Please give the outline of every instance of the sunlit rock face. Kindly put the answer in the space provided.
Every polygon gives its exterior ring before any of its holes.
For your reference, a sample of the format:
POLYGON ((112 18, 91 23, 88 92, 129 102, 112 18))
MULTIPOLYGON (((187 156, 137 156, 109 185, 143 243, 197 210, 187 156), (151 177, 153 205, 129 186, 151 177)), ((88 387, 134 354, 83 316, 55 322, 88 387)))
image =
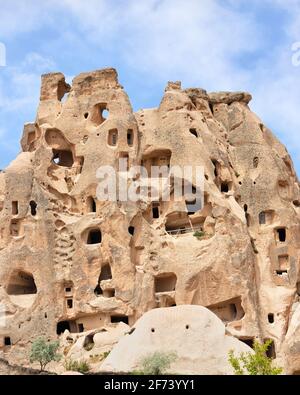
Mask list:
POLYGON ((6 358, 15 361, 25 361, 32 341, 41 336, 54 339, 66 330, 75 333, 116 326, 120 320, 132 326, 143 314, 152 309, 177 305, 200 305, 208 308, 224 322, 227 332, 250 345, 254 338, 274 340, 270 354, 292 373, 300 370, 298 323, 292 316, 297 313, 299 287, 300 205, 299 184, 288 152, 263 123, 249 108, 251 94, 222 92, 209 94, 203 89, 182 89, 180 82, 169 82, 158 108, 142 110, 135 113, 114 69, 105 69, 78 75, 69 86, 62 73, 42 75, 41 95, 36 121, 25 125, 21 141, 22 151, 0 176, 0 298, 5 316, 0 325, 0 346, 6 358), (198 166, 204 169, 204 194, 202 205, 190 211, 187 199, 175 200, 171 190, 170 200, 163 201, 159 193, 155 202, 150 199, 104 201, 97 198, 98 185, 97 170, 104 165, 119 170, 119 159, 125 159, 130 167, 143 165, 147 170, 154 166, 198 166))

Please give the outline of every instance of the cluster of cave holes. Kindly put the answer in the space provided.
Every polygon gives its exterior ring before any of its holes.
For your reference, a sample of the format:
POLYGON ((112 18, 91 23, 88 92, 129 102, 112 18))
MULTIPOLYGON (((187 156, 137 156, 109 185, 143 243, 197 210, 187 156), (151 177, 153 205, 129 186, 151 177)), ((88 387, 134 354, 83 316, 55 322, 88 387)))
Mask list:
POLYGON ((84 324, 82 323, 78 323, 74 320, 71 320, 67 321, 61 321, 57 323, 57 327, 56 331, 57 335, 61 335, 62 334, 67 330, 71 333, 81 333, 85 331, 84 324))
MULTIPOLYGON (((36 202, 32 200, 29 204, 30 208, 30 212, 32 216, 36 216, 37 212, 37 204, 36 202)), ((16 216, 17 215, 19 214, 19 202, 17 201, 13 201, 12 204, 12 215, 16 216)))
MULTIPOLYGON (((57 323, 56 331, 57 335, 61 335, 62 334, 67 330, 71 333, 81 333, 85 332, 85 327, 83 323, 78 323, 74 320, 70 320, 68 321, 61 321, 57 323)), ((110 321, 111 323, 116 324, 122 322, 128 325, 129 323, 129 317, 125 315, 114 315, 110 316, 110 321)))
MULTIPOLYGON (((190 325, 188 324, 186 324, 185 327, 186 330, 189 330, 190 329, 190 325)), ((155 333, 156 331, 156 329, 152 327, 151 329, 151 333, 155 333)))
POLYGON ((10 277, 9 282, 7 288, 7 294, 10 295, 30 295, 35 294, 37 293, 37 289, 33 276, 29 273, 22 271, 15 271, 10 277))

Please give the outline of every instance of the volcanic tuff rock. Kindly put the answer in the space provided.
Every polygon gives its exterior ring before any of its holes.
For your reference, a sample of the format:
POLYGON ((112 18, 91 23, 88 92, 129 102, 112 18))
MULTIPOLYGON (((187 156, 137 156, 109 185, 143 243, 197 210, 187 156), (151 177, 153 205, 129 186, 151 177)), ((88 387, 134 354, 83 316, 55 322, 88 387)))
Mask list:
POLYGON ((123 337, 100 366, 100 370, 105 372, 132 372, 141 370, 143 358, 147 357, 154 352, 174 353, 174 361, 168 373, 179 374, 189 374, 218 375, 233 374, 234 372, 228 360, 229 351, 233 349, 235 354, 246 352, 253 352, 250 347, 233 337, 225 334, 225 326, 217 316, 204 307, 185 305, 175 307, 154 309, 144 314, 136 323, 129 334, 123 337))
POLYGON ((299 184, 288 152, 263 123, 248 107, 251 97, 248 93, 208 93, 202 89, 182 89, 179 82, 169 83, 158 108, 143 110, 134 113, 127 95, 120 84, 113 68, 77 75, 70 87, 61 72, 42 76, 41 96, 36 121, 25 126, 21 143, 22 151, 0 176, 0 300, 5 307, 6 324, 0 328, 1 348, 6 358, 13 361, 25 360, 32 341, 40 336, 55 338, 67 329, 74 333, 112 327, 122 320, 131 326, 146 312, 154 308, 185 304, 206 306, 226 324, 226 331, 250 345, 254 338, 274 340, 269 352, 289 372, 300 371, 300 326, 294 316, 299 314, 299 281, 300 203, 299 184), (205 168, 204 204, 198 211, 190 212, 184 199, 180 202, 109 202, 96 200, 97 179, 96 170, 103 165, 118 167, 118 158, 128 158, 130 165, 199 165, 205 168), (194 230, 199 230, 198 237, 194 237, 194 230))

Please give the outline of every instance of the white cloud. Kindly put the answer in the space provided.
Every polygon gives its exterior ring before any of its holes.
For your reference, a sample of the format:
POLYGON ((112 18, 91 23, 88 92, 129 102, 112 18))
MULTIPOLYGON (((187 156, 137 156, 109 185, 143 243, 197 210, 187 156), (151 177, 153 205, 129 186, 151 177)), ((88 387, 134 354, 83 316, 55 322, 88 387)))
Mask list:
POLYGON ((27 54, 22 62, 20 62, 19 66, 8 66, 0 77, 0 108, 3 113, 12 113, 16 111, 25 113, 28 112, 32 113, 34 110, 38 102, 38 98, 40 87, 40 74, 49 71, 55 67, 55 63, 52 59, 44 57, 37 53, 32 52, 27 54))

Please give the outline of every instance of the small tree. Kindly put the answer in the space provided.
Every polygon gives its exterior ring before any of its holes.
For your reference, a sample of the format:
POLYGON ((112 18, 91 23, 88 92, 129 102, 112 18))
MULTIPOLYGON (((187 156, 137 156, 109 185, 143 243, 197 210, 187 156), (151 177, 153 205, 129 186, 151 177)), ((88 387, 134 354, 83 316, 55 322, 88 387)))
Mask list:
POLYGON ((177 359, 177 355, 173 352, 169 352, 169 353, 157 351, 147 356, 142 359, 141 364, 143 370, 143 374, 148 375, 160 375, 164 374, 171 364, 173 362, 177 359))
POLYGON ((31 363, 35 362, 39 362, 40 364, 40 368, 41 372, 43 372, 46 366, 52 361, 58 361, 62 358, 61 357, 57 352, 57 351, 59 347, 59 341, 49 342, 42 338, 39 338, 33 342, 30 355, 30 361, 31 363))
POLYGON ((265 355, 268 349, 272 343, 272 340, 268 340, 263 345, 256 341, 254 343, 254 353, 249 352, 245 353, 241 353, 239 357, 235 356, 232 349, 229 353, 229 361, 235 372, 235 375, 278 375, 282 373, 283 369, 278 367, 273 366, 273 360, 265 355))

